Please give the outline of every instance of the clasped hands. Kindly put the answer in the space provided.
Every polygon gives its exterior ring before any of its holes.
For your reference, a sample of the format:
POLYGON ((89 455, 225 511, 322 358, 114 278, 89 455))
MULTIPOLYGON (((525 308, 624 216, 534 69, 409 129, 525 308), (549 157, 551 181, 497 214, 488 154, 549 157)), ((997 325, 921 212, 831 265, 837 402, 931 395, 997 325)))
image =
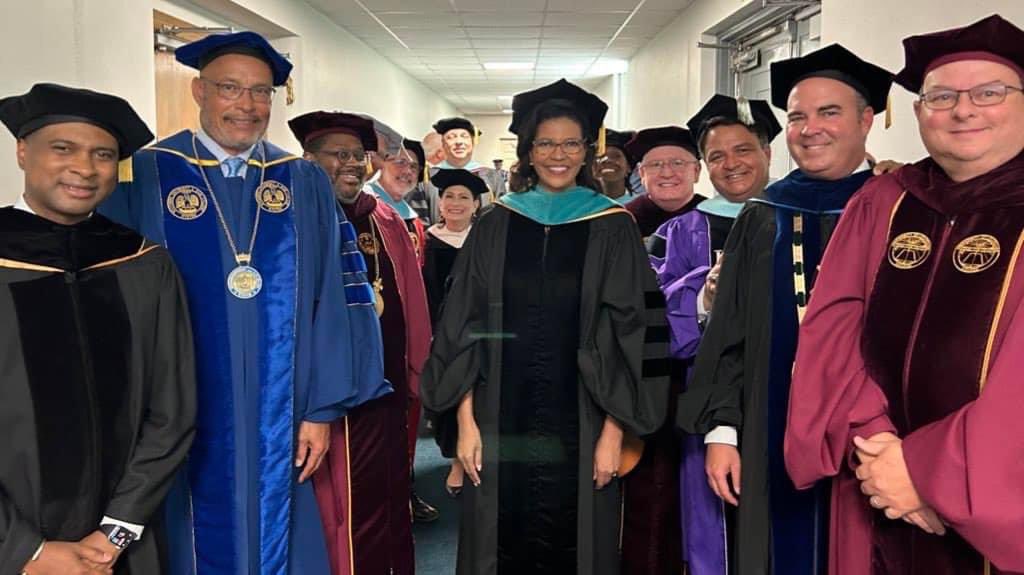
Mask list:
POLYGON ((101 531, 96 531, 78 542, 66 541, 47 541, 37 559, 26 564, 21 572, 29 575, 110 575, 113 571, 113 567, 120 554, 120 550, 108 541, 106 536, 101 531))
POLYGON ((902 440, 892 433, 883 432, 866 439, 859 437, 854 438, 857 459, 861 462, 855 471, 862 492, 869 497, 869 502, 872 507, 883 510, 888 519, 901 519, 918 527, 930 534, 944 535, 946 528, 934 510, 922 501, 911 479, 902 451, 902 440))

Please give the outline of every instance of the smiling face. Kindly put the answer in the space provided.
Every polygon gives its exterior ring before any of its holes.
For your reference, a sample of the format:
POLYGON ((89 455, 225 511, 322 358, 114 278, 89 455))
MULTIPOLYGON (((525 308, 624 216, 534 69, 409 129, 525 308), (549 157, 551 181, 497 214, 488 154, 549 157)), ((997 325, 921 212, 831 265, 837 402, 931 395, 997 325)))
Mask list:
POLYGON ((607 147, 605 156, 597 159, 594 164, 594 177, 604 183, 623 182, 629 174, 629 164, 623 151, 616 147, 607 147))
POLYGON ((709 177, 715 190, 731 202, 742 202, 760 193, 768 183, 771 150, 770 146, 762 146, 756 134, 743 125, 719 125, 712 128, 705 134, 703 153, 709 177))
POLYGON ((471 158, 473 150, 473 136, 468 130, 459 128, 447 131, 442 137, 443 144, 448 162, 454 166, 460 167, 468 163, 471 158))
POLYGON ((790 92, 787 108, 786 140, 790 153, 800 169, 808 175, 818 179, 835 180, 848 176, 866 159, 865 143, 873 121, 874 112, 869 106, 858 111, 858 96, 855 90, 845 83, 830 78, 812 77, 799 82, 790 92))
POLYGON ((359 137, 345 133, 331 133, 320 138, 314 144, 312 149, 304 154, 305 158, 318 164, 326 173, 331 183, 335 195, 339 200, 346 201, 355 197, 362 189, 366 175, 365 160, 360 161, 356 158, 366 155, 359 137), (347 153, 349 157, 347 161, 341 161, 338 155, 347 153))
POLYGON ((91 124, 79 122, 46 125, 17 142, 17 163, 25 174, 25 201, 40 216, 57 223, 68 225, 85 220, 99 203, 112 193, 117 183, 118 169, 118 143, 112 134, 91 124))
POLYGON ((447 227, 459 230, 464 229, 471 220, 473 215, 479 207, 480 203, 465 186, 457 185, 446 188, 439 198, 439 211, 447 227))
MULTIPOLYGON (((966 93, 961 93, 955 107, 948 110, 932 110, 918 101, 914 104, 922 140, 930 155, 954 180, 962 181, 990 171, 1020 154, 1024 147, 1024 96, 1018 90, 1009 90, 1003 102, 992 106, 976 106, 966 93)), ((999 63, 976 60, 963 60, 937 67, 925 77, 921 92, 925 93, 938 89, 966 90, 987 84, 998 83, 1017 88, 1021 88, 1021 79, 1011 68, 999 63)))
POLYGON ((530 150, 529 158, 537 175, 539 185, 551 192, 561 192, 576 186, 576 179, 586 160, 585 147, 576 154, 567 154, 562 144, 570 140, 583 141, 582 129, 579 123, 567 117, 559 117, 543 121, 537 127, 534 142, 548 141, 557 144, 549 153, 538 152, 536 146, 530 150))
POLYGON ((231 154, 239 154, 253 146, 266 133, 271 111, 271 102, 257 102, 253 100, 251 91, 245 90, 235 101, 221 97, 216 84, 232 84, 241 88, 272 87, 272 73, 268 64, 255 57, 238 54, 226 54, 215 59, 203 68, 200 76, 192 81, 192 95, 200 109, 200 123, 204 131, 226 151, 231 154))
POLYGON ((651 200, 663 210, 671 212, 681 209, 693 198, 694 192, 693 187, 699 177, 700 165, 695 156, 690 151, 678 146, 666 145, 653 148, 644 155, 639 172, 642 182, 651 200), (684 165, 677 170, 670 165, 676 161, 681 161, 684 165), (651 168, 651 162, 664 162, 660 169, 651 168))
POLYGON ((391 198, 397 201, 402 199, 417 185, 419 172, 422 169, 415 154, 408 150, 403 149, 395 156, 382 162, 382 169, 379 184, 391 198))

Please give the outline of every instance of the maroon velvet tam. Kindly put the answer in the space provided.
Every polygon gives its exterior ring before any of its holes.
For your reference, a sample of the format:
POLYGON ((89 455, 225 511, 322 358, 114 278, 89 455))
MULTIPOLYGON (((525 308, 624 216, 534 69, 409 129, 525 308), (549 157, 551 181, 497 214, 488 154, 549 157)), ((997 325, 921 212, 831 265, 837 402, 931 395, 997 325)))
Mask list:
POLYGON ((377 151, 377 138, 372 121, 353 114, 334 112, 317 111, 298 116, 290 120, 288 124, 294 135, 304 147, 312 140, 321 136, 333 133, 346 133, 359 138, 365 151, 377 151))
POLYGON ((905 67, 895 77, 896 82, 911 92, 918 93, 927 74, 938 67, 955 61, 972 60, 982 60, 996 62, 1010 67, 1024 80, 1024 31, 998 15, 992 15, 967 26, 958 28, 905 38, 903 42, 905 54, 905 67))
POLYGON ((661 146, 675 146, 685 149, 699 159, 700 155, 693 136, 689 130, 676 126, 666 126, 641 130, 626 144, 626 152, 638 161, 642 161, 644 155, 654 148, 661 146))

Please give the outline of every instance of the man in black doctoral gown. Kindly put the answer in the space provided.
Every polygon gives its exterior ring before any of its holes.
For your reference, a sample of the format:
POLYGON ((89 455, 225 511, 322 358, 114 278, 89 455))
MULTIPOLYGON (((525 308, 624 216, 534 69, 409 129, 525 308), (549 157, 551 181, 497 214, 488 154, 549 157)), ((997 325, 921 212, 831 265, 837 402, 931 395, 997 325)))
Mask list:
POLYGON ((164 572, 161 550, 163 546, 158 508, 192 441, 195 400, 192 338, 181 281, 166 251, 135 233, 93 212, 96 206, 116 188, 119 164, 153 136, 124 99, 50 84, 37 84, 27 94, 0 99, 0 119, 17 138, 17 162, 25 173, 24 194, 15 206, 0 209, 0 435, 6 444, 0 455, 0 573, 51 574, 103 573, 156 575, 164 572))

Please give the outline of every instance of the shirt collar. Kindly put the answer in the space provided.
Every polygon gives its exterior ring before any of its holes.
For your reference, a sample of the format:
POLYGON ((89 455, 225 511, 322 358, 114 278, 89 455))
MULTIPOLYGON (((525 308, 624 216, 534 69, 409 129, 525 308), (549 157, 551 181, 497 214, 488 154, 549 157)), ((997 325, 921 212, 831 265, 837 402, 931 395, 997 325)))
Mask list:
POLYGON ((25 199, 24 195, 21 195, 13 207, 16 209, 33 214, 34 215, 38 215, 27 203, 25 199))
POLYGON ((223 163, 228 157, 238 157, 247 162, 255 148, 255 144, 243 152, 238 154, 230 154, 226 151, 201 128, 196 131, 196 137, 199 141, 207 150, 211 152, 219 163, 223 163))

